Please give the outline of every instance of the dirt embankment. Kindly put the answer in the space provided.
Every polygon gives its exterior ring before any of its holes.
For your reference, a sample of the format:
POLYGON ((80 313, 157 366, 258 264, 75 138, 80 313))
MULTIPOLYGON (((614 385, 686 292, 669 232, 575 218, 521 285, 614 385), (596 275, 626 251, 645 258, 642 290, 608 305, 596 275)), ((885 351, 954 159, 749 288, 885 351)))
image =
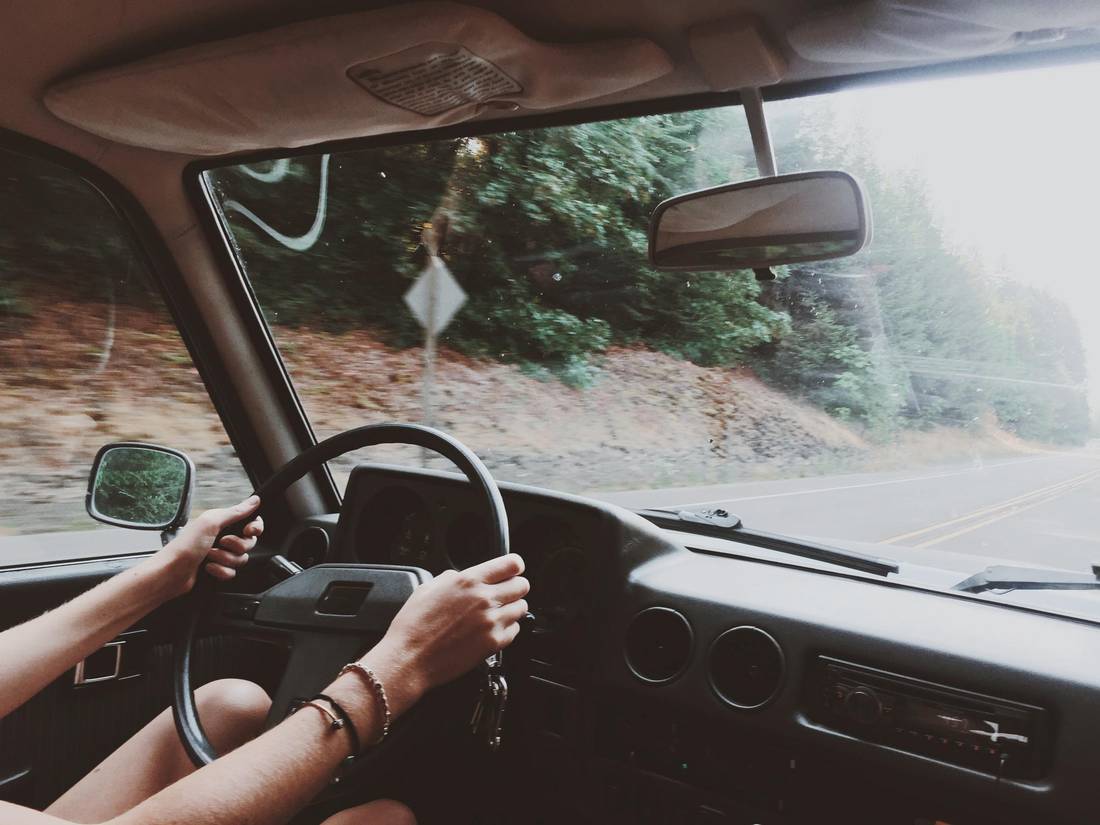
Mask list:
POLYGON ((193 456, 198 466, 200 505, 249 490, 219 420, 175 328, 160 315, 125 306, 61 302, 37 304, 31 317, 12 319, 0 333, 0 428, 6 436, 0 441, 0 534, 88 528, 92 523, 84 513, 83 498, 87 474, 97 449, 106 442, 121 440, 151 441, 183 449, 193 456))
MULTIPOLYGON (((864 452, 867 444, 854 431, 821 412, 774 391, 747 372, 705 368, 640 348, 613 348, 597 360, 589 387, 569 388, 556 379, 534 377, 515 365, 474 360, 444 349, 439 355, 434 382, 434 423, 468 442, 503 478, 576 490, 653 486, 734 477, 751 465, 768 465, 775 471, 864 452)), ((284 353, 304 403, 319 431, 332 432, 372 420, 422 421, 422 358, 420 350, 393 350, 363 331, 337 335, 300 330, 280 330, 284 353)))
MULTIPOLYGON (((953 444, 964 455, 979 445, 973 434, 916 434, 895 445, 870 445, 853 429, 817 410, 770 388, 746 371, 699 367, 643 348, 614 348, 596 361, 590 385, 579 390, 508 364, 472 359, 444 348, 436 366, 433 422, 468 443, 500 478, 575 491, 656 487, 789 475, 813 475, 914 461, 931 444, 953 444)), ((0 336, 0 500, 0 533, 88 526, 82 503, 85 474, 98 446, 113 440, 149 440, 186 450, 198 464, 199 506, 219 503, 248 489, 224 432, 173 327, 158 315, 128 307, 58 302, 41 308, 0 336)), ((372 421, 423 421, 421 351, 391 349, 366 330, 335 334, 315 330, 279 328, 276 337, 315 429, 322 435, 372 421)), ((419 460, 419 454, 376 450, 370 458, 419 460)), ((1019 447, 984 439, 990 450, 1005 451, 1019 447)))

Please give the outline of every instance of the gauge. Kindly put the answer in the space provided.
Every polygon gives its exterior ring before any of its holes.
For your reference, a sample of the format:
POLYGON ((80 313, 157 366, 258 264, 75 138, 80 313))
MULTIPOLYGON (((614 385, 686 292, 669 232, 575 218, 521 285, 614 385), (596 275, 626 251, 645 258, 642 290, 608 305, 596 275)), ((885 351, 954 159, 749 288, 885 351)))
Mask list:
POLYGON ((433 531, 432 514, 425 500, 407 487, 386 487, 374 495, 363 508, 356 529, 356 547, 359 558, 368 563, 384 563, 431 568, 433 549, 433 531))
POLYGON ((490 535, 488 523, 484 517, 471 512, 464 512, 454 519, 447 531, 446 542, 447 554, 453 567, 462 570, 487 560, 493 554, 489 545, 490 535))
POLYGON ((431 555, 431 519, 427 511, 418 509, 405 512, 398 517, 398 527, 395 537, 389 545, 389 559, 394 564, 425 567, 429 564, 431 555))
POLYGON ((531 571, 532 590, 528 600, 537 617, 541 611, 550 624, 565 624, 575 618, 585 607, 587 588, 587 559, 583 550, 571 542, 549 550, 543 556, 537 568, 531 571))
POLYGON ((532 585, 527 600, 537 620, 548 627, 560 627, 569 623, 579 615, 586 605, 588 596, 587 574, 588 560, 569 525, 560 519, 542 516, 526 521, 518 531, 514 547, 525 559, 527 576, 532 585))

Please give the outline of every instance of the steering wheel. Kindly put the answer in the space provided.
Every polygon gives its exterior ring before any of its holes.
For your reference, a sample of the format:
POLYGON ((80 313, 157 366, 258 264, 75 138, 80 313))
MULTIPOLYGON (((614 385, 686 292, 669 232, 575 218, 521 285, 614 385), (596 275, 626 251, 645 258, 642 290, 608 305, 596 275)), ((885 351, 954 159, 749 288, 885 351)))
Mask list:
MULTIPOLYGON (((215 587, 214 579, 201 575, 189 597, 188 612, 173 643, 173 719, 183 747, 197 768, 214 761, 218 755, 206 735, 198 717, 191 676, 193 649, 199 624, 225 632, 284 635, 290 642, 289 662, 273 699, 266 726, 271 727, 284 719, 295 698, 310 697, 325 688, 343 664, 355 658, 384 634, 393 618, 417 586, 431 578, 429 571, 413 567, 340 563, 318 565, 297 573, 259 594, 234 594, 215 587)), ((425 426, 390 423, 355 428, 323 440, 290 460, 259 488, 260 511, 281 496, 289 486, 328 461, 362 447, 384 444, 406 444, 429 449, 450 460, 462 471, 484 501, 492 527, 488 548, 495 556, 509 553, 508 519, 497 484, 479 458, 462 443, 443 432, 425 426)), ((238 532, 255 514, 222 532, 238 532)), ((499 652, 492 663, 500 666, 499 652)))

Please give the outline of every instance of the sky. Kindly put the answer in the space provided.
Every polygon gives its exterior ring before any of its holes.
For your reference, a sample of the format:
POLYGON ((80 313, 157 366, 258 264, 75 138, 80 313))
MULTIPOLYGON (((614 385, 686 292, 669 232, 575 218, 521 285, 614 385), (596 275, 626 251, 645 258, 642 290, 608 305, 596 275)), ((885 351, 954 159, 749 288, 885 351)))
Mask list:
POLYGON ((1090 403, 1095 411, 1100 405, 1100 326, 1095 317, 1100 303, 1100 62, 1031 70, 889 85, 835 94, 830 102, 843 117, 858 119, 861 129, 869 133, 884 168, 915 169, 924 177, 944 233, 960 250, 982 262, 988 271, 1047 289, 1071 306, 1080 326, 1088 358, 1090 403))

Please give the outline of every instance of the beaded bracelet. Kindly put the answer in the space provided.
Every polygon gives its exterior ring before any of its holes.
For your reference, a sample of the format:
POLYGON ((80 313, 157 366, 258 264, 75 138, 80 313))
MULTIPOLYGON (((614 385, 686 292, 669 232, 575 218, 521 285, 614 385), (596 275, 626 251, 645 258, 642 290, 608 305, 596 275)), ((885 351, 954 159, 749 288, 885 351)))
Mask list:
POLYGON ((378 700, 383 714, 383 724, 381 733, 377 740, 367 744, 374 747, 384 741, 391 727, 392 717, 386 693, 383 685, 371 669, 357 661, 346 664, 340 671, 341 676, 349 672, 355 672, 368 684, 378 700))

